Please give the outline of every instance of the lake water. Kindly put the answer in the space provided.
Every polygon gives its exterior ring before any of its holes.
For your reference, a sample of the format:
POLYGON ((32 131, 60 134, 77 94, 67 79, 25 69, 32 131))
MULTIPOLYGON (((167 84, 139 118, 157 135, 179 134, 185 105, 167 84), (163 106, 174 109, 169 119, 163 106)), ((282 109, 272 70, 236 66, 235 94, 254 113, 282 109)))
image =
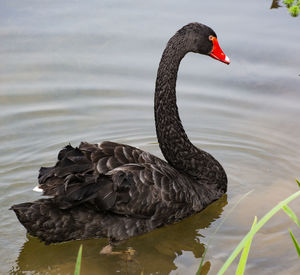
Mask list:
MULTIPOLYGON (((3 0, 0 4, 0 204, 1 211, 0 256, 0 274, 73 274, 78 247, 83 244, 82 274, 146 274, 195 274, 205 245, 209 244, 204 267, 214 275, 251 226, 254 216, 261 217, 278 202, 298 190, 295 178, 300 179, 300 20, 290 16, 286 8, 270 9, 273 1, 176 1, 62 1, 15 1, 3 0), (186 56, 180 67, 177 91, 180 114, 187 132, 194 144, 215 156, 225 168, 229 181, 228 194, 201 212, 181 222, 123 242, 116 250, 123 251, 131 246, 136 252, 131 261, 119 255, 112 256, 98 255, 101 248, 107 244, 107 240, 75 241, 47 246, 27 234, 9 207, 13 204, 40 199, 40 195, 31 191, 36 184, 39 167, 54 164, 59 150, 69 142, 75 146, 81 141, 97 142, 108 140, 131 144, 162 157, 156 139, 153 114, 153 92, 158 63, 167 40, 179 27, 194 21, 208 24, 216 31, 221 46, 232 62, 229 67, 206 56, 191 54, 186 56), (239 199, 249 191, 251 192, 234 208, 239 199), (222 222, 217 234, 212 235, 222 222)), ((300 271, 300 263, 288 231, 289 227, 300 242, 300 229, 283 213, 279 213, 270 220, 254 238, 247 266, 247 274, 294 274, 300 271)), ((299 200, 289 205, 300 216, 299 200)), ((237 263, 233 263, 229 275, 234 273, 237 263)))

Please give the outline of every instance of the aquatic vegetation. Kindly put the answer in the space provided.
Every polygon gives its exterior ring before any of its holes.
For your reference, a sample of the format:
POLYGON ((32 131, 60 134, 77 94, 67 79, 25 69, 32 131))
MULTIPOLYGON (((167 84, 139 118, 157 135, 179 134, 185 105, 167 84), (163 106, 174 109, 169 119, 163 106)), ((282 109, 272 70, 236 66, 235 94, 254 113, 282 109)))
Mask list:
POLYGON ((81 243, 78 253, 75 267, 74 275, 80 275, 81 262, 82 256, 82 245, 81 243))
POLYGON ((284 0, 283 2, 287 7, 291 7, 293 5, 294 1, 295 0, 284 0))
MULTIPOLYGON (((300 191, 298 191, 283 201, 278 204, 261 219, 256 225, 252 226, 252 228, 235 249, 226 261, 218 273, 218 275, 220 275, 224 273, 233 261, 238 255, 241 251, 243 249, 247 249, 246 244, 250 241, 251 241, 254 236, 261 227, 275 214, 286 206, 286 204, 293 200, 299 196, 300 196, 300 191)), ((298 219, 294 213, 288 216, 293 216, 297 218, 298 221, 298 219)), ((241 258, 245 257, 242 252, 241 258)), ((245 264, 247 259, 244 259, 245 264)), ((237 269, 238 271, 239 269, 239 265, 237 269)), ((239 274, 244 274, 242 273, 236 273, 239 274)), ((299 220, 297 223, 298 224, 299 220)))
MULTIPOLYGON (((233 261, 240 253, 243 250, 237 270, 236 274, 244 274, 244 268, 246 264, 249 251, 252 239, 262 226, 279 211, 282 210, 300 227, 300 222, 297 216, 287 204, 293 200, 300 196, 300 190, 279 203, 264 216, 256 223, 256 216, 252 226, 250 230, 237 246, 225 262, 219 271, 217 275, 222 275, 226 271, 233 261)), ((300 248, 298 243, 290 229, 289 231, 299 257, 300 257, 300 248)), ((297 182, 300 188, 300 183, 298 180, 297 182)))
POLYGON ((299 257, 300 257, 300 248, 298 243, 290 229, 289 228, 290 235, 292 239, 294 244, 299 257))
POLYGON ((299 6, 295 5, 290 7, 289 6, 289 11, 292 16, 294 17, 298 16, 300 10, 299 6))
MULTIPOLYGON (((299 15, 300 9, 300 0, 284 0, 281 2, 285 5, 289 12, 291 16, 296 17, 299 15)), ((273 0, 270 8, 272 9, 281 7, 280 2, 279 0, 273 0)))
MULTIPOLYGON (((252 241, 252 239, 249 239, 246 243, 242 253, 240 259, 237 269, 236 273, 239 274, 243 274, 246 264, 250 248, 252 241)), ((255 216, 251 229, 251 231, 256 224, 257 222, 257 217, 255 216)))

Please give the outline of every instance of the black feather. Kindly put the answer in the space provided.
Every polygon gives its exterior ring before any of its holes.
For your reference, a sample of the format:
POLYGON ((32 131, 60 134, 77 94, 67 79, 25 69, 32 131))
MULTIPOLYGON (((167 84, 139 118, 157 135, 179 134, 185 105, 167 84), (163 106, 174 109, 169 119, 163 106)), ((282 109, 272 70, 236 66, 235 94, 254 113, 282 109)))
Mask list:
POLYGON ((155 118, 158 141, 163 154, 167 162, 137 148, 127 145, 106 141, 98 145, 82 142, 77 149, 68 144, 59 152, 57 163, 52 167, 41 167, 39 175, 39 187, 43 189, 44 194, 52 197, 29 203, 24 203, 12 206, 19 220, 31 235, 37 236, 46 243, 60 242, 69 240, 107 237, 111 240, 121 240, 147 232, 165 224, 173 223, 201 210, 224 194, 227 188, 227 177, 221 165, 209 154, 195 147, 189 140, 184 130, 179 117, 175 93, 177 73, 180 62, 187 52, 191 51, 207 54, 211 51, 212 45, 208 37, 215 34, 210 28, 198 23, 192 23, 184 27, 170 39, 163 54, 158 71, 155 92, 155 118))

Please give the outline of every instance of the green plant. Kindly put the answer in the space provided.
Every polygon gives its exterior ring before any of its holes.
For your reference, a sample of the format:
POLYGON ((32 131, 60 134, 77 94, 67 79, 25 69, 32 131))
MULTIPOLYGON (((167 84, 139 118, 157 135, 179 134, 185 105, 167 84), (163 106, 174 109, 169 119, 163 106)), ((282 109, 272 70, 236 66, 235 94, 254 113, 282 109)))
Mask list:
POLYGON ((297 17, 299 14, 299 10, 300 12, 299 6, 295 5, 290 7, 289 8, 289 12, 293 17, 297 17))
POLYGON ((300 248, 298 243, 291 231, 289 228, 290 235, 292 239, 294 244, 299 257, 300 257, 300 248))
MULTIPOLYGON (((287 204, 293 200, 300 196, 300 190, 287 198, 283 201, 279 203, 264 216, 257 223, 255 218, 251 229, 234 250, 223 265, 219 271, 217 275, 222 275, 226 271, 233 261, 239 254, 243 250, 238 268, 236 274, 239 275, 243 274, 245 265, 247 260, 248 252, 250 247, 251 241, 254 236, 263 225, 280 210, 284 210, 287 215, 300 227, 300 222, 296 215, 287 204)), ((299 256, 300 258, 300 249, 298 244, 295 238, 290 230, 290 234, 299 256)), ((297 182, 300 187, 299 180, 297 182)))
POLYGON ((74 275, 80 275, 81 262, 82 256, 82 245, 81 243, 78 253, 75 267, 74 275))
POLYGON ((283 2, 288 9, 288 10, 291 15, 291 16, 296 17, 299 15, 300 9, 300 0, 284 0, 283 2))
POLYGON ((283 2, 288 8, 291 7, 294 2, 294 0, 284 0, 283 2))
MULTIPOLYGON (((246 243, 242 253, 240 259, 237 269, 236 273, 239 274, 243 274, 246 264, 250 248, 252 241, 252 239, 249 239, 246 243)), ((255 216, 251 229, 251 231, 256 224, 257 222, 257 217, 255 216)))

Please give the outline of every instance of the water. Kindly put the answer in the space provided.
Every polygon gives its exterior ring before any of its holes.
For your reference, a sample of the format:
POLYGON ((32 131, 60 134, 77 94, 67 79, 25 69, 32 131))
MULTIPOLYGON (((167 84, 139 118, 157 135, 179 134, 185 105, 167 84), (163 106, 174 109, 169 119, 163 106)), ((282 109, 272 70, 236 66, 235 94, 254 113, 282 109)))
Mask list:
MULTIPOLYGON (((20 2, 4 0, 0 5, 0 117, 0 184, 1 230, 0 245, 1 273, 25 274, 72 274, 79 245, 84 243, 82 274, 140 274, 142 269, 145 274, 195 274, 206 244, 210 243, 206 258, 206 269, 215 274, 229 254, 249 229, 255 215, 261 217, 278 202, 299 189, 294 179, 299 178, 300 156, 299 148, 300 132, 299 88, 300 84, 300 44, 299 18, 291 18, 286 8, 269 9, 273 1, 215 1, 203 3, 199 1, 180 2, 168 1, 63 1, 33 1, 20 2), (39 199, 39 195, 30 191, 36 185, 39 166, 53 165, 60 149, 70 142, 75 146, 82 140, 93 142, 108 140, 131 144, 162 157, 156 142, 153 114, 153 92, 158 62, 167 40, 181 26, 194 20, 208 24, 217 32, 220 45, 233 62, 228 66, 204 56, 188 54, 181 64, 178 82, 178 102, 183 123, 190 138, 198 146, 210 152, 223 164, 229 179, 228 194, 203 211, 177 224, 165 227, 122 243, 118 249, 125 250, 130 246, 137 251, 130 262, 122 256, 99 256, 100 249, 107 244, 107 240, 76 241, 47 246, 28 235, 8 208, 13 204, 39 199), (253 191, 233 211, 232 208, 241 197, 249 191, 253 191), (224 221, 217 234, 213 236, 213 231, 224 221)), ((300 241, 300 230, 283 213, 279 213, 254 238, 247 268, 248 274, 295 274, 300 268, 300 264, 288 232, 289 227, 300 241)), ((289 205, 299 215, 299 200, 289 205)), ((233 274, 237 263, 230 269, 233 274)))

